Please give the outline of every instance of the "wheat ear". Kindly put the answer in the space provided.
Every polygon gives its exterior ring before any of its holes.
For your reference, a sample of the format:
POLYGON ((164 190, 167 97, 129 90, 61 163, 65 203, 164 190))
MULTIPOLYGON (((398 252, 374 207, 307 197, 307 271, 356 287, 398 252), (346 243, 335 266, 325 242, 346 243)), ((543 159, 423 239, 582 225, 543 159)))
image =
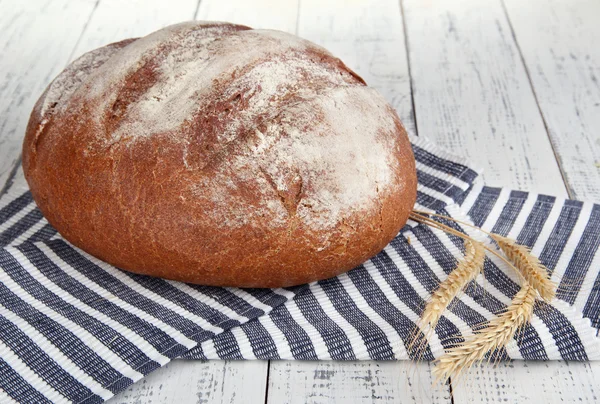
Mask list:
POLYGON ((472 240, 464 240, 465 254, 463 259, 459 260, 456 267, 443 282, 442 281, 432 295, 422 314, 421 318, 422 324, 428 324, 434 330, 441 316, 451 302, 466 285, 469 282, 477 277, 483 267, 485 256, 485 250, 479 242, 472 240))
POLYGON ((524 283, 520 290, 513 298, 511 304, 502 314, 491 320, 485 328, 477 332, 463 343, 450 349, 436 361, 433 371, 436 381, 445 380, 451 376, 456 377, 463 371, 469 368, 475 363, 484 359, 487 353, 507 345, 518 330, 530 321, 533 311, 536 294, 535 288, 528 283, 524 283))
POLYGON ((516 267, 527 281, 538 292, 542 299, 549 302, 555 297, 556 287, 554 283, 549 280, 547 268, 540 262, 538 258, 531 253, 530 249, 523 245, 517 244, 515 240, 492 233, 490 236, 496 241, 500 248, 506 256, 516 267))

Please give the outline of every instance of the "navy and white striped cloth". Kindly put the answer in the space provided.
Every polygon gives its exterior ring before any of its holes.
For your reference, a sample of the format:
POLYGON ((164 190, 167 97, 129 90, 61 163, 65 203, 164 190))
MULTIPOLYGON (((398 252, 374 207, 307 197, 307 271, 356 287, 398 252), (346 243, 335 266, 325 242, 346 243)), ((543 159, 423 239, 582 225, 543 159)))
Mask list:
MULTIPOLYGON (((409 348, 410 336, 426 302, 436 285, 448 275, 461 255, 462 243, 456 238, 416 223, 409 223, 382 252, 359 267, 341 276, 307 285, 278 289, 237 289, 191 285, 127 273, 106 264, 67 243, 44 219, 26 189, 13 186, 0 200, 0 402, 102 402, 172 359, 254 359, 353 360, 357 359, 400 360, 416 355, 409 348)), ((552 278, 559 286, 557 299, 552 304, 536 303, 533 320, 508 346, 495 354, 500 359, 531 359, 600 360, 600 345, 597 333, 600 323, 600 205, 484 186, 475 171, 459 159, 443 153, 423 139, 413 139, 419 182, 417 208, 433 210, 463 220, 471 220, 483 229, 516 238, 519 242, 530 246, 552 273, 552 278)), ((423 358, 438 358, 448 346, 460 341, 507 306, 519 287, 516 277, 498 258, 488 257, 483 275, 473 282, 440 321, 423 358)), ((472 236, 483 240, 481 233, 466 229, 472 236)))

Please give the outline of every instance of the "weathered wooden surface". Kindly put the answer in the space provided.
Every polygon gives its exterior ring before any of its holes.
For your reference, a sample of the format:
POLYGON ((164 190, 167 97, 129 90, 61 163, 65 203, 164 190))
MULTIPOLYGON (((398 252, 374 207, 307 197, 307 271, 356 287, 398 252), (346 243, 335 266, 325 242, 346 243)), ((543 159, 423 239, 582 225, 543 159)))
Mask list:
MULTIPOLYGON (((148 1, 86 0, 73 3, 65 0, 20 2, 0 0, 0 51, 0 188, 4 184, 19 157, 21 139, 31 107, 48 82, 74 57, 99 45, 124 38, 142 35, 168 24, 193 18, 231 21, 259 28, 273 28, 299 34, 330 49, 384 94, 399 112, 409 132, 429 137, 449 150, 465 156, 486 169, 484 176, 488 183, 567 196, 600 200, 600 45, 600 4, 596 1, 563 1, 471 0, 456 2, 437 0, 376 0, 372 2, 300 0, 236 0, 225 3, 218 0, 177 0, 166 4, 157 0, 148 1)), ((285 362, 175 361, 111 400, 116 403, 287 402, 430 402, 440 403, 542 401, 551 402, 598 401, 600 363, 534 363, 516 362, 493 367, 485 365, 472 370, 450 390, 445 386, 432 391, 429 365, 385 362, 285 362)))
POLYGON ((535 0, 529 1, 505 0, 506 9, 530 77, 543 116, 571 196, 576 199, 600 200, 600 25, 598 21, 600 14, 600 1, 549 1, 535 0))
POLYGON ((176 404, 193 403, 201 404, 208 403, 263 403, 266 392, 267 368, 261 361, 206 361, 208 362, 180 360, 168 364, 140 381, 110 400, 111 403, 127 404, 132 403, 157 404, 170 403, 176 404))
POLYGON ((49 1, 4 1, 0 3, 0 25, 2 32, 0 39, 0 123, 0 189, 1 191, 20 157, 21 142, 30 112, 35 102, 52 78, 64 68, 96 4, 93 0, 84 0, 76 2, 65 0, 49 1))

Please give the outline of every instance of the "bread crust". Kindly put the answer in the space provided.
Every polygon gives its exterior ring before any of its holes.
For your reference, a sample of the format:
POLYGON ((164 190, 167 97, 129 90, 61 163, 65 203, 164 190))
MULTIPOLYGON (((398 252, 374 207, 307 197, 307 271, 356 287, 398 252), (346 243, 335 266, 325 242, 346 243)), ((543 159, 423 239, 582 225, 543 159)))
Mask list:
POLYGON ((413 154, 405 131, 395 111, 355 73, 321 47, 288 34, 224 23, 190 22, 168 27, 143 38, 126 40, 90 52, 68 66, 45 91, 32 111, 23 146, 23 168, 33 196, 44 216, 69 242, 106 262, 132 272, 205 285, 248 287, 285 287, 331 277, 355 267, 383 249, 406 222, 416 198, 416 174, 413 154))

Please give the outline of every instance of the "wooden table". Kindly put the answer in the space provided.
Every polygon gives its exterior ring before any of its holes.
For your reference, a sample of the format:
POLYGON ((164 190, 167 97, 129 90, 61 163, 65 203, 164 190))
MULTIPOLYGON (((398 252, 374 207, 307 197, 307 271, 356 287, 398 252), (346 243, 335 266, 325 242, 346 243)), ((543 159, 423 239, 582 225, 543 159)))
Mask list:
MULTIPOLYGON (((410 132, 429 137, 447 150, 466 157, 484 169, 487 183, 600 202, 600 1, 486 0, 376 0, 372 1, 280 0, 127 0, 0 0, 0 184, 23 181, 18 168, 21 140, 32 105, 51 79, 73 58, 103 44, 125 38, 143 35, 169 24, 190 19, 222 20, 292 32, 325 46, 384 94, 397 110, 410 132)), ((114 403, 210 403, 401 402, 463 403, 468 402, 559 402, 600 400, 600 363, 522 362, 476 367, 457 385, 431 389, 430 365, 392 362, 175 361, 112 399, 114 403)))

